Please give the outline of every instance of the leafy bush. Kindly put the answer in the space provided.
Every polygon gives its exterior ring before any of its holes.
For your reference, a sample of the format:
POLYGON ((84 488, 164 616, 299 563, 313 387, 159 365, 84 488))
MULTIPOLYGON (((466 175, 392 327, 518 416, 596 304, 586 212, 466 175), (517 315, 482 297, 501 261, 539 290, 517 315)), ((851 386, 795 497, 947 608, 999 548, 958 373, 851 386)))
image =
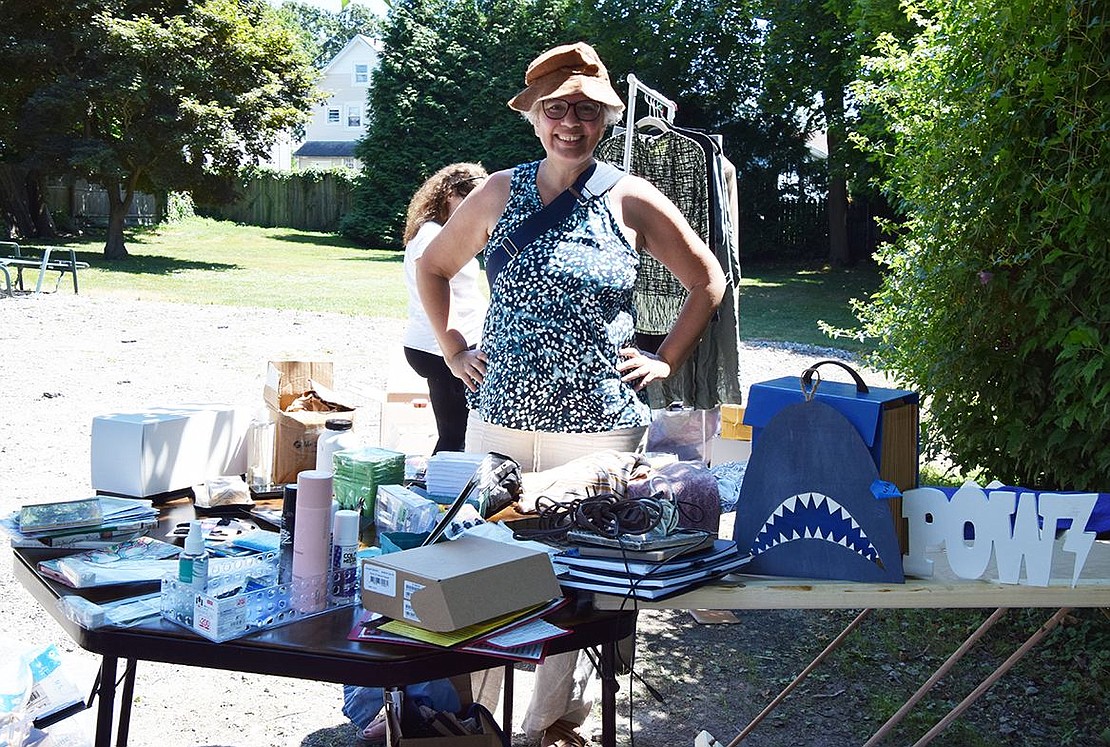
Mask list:
POLYGON ((885 191, 907 219, 897 239, 879 253, 887 273, 872 303, 857 308, 865 331, 876 337, 880 345, 870 361, 927 397, 923 441, 929 455, 946 454, 968 471, 978 467, 1003 481, 1034 486, 1089 490, 1110 488, 1110 217, 1110 149, 1105 147, 1110 118, 1110 20, 1097 0, 924 0, 920 33, 905 50, 888 39, 857 91, 865 105, 877 106, 891 128, 867 143, 886 170, 885 191))

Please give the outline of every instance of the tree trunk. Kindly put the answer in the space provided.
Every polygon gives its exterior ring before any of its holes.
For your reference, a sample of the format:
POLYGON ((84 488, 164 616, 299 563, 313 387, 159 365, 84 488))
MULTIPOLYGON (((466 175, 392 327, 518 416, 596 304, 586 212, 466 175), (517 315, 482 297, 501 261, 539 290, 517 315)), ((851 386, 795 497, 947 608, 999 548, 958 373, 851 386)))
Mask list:
POLYGON ((36 234, 35 221, 29 205, 27 187, 27 169, 9 164, 0 164, 0 213, 7 224, 5 234, 2 238, 29 238, 36 234))
POLYGON ((846 163, 842 152, 844 143, 844 118, 843 91, 835 90, 826 91, 824 98, 826 110, 828 157, 827 161, 829 189, 827 207, 829 238, 829 261, 833 266, 842 267, 851 264, 851 257, 848 244, 847 227, 848 198, 847 191, 846 163))
POLYGON ((28 204, 36 229, 36 236, 40 238, 53 238, 57 236, 57 231, 49 208, 47 187, 45 174, 37 170, 33 170, 28 173, 26 180, 26 186, 28 197, 28 204))
POLYGON ((121 195, 121 182, 117 179, 109 179, 105 184, 109 206, 108 229, 104 253, 105 259, 123 259, 129 256, 125 245, 124 234, 125 220, 135 193, 129 184, 121 195))

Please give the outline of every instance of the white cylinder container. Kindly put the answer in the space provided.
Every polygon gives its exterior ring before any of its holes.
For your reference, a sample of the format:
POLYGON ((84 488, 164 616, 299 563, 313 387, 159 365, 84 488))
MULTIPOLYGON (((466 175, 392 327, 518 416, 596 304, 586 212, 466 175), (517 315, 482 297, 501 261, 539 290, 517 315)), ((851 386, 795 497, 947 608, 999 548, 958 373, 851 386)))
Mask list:
POLYGON ((325 424, 325 431, 318 437, 316 456, 316 470, 334 472, 333 457, 334 453, 340 450, 357 447, 357 438, 351 429, 353 424, 350 419, 338 418, 329 418, 325 424))

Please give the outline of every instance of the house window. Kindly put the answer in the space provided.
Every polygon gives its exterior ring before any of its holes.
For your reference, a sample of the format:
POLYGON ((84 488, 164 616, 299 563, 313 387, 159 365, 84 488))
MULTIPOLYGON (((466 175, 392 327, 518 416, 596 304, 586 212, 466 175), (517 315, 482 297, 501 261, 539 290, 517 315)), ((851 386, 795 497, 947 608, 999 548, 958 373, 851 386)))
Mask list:
POLYGON ((361 106, 357 105, 347 105, 347 127, 354 128, 358 128, 362 126, 362 115, 361 106))
POLYGON ((352 158, 343 158, 343 166, 350 168, 356 168, 356 159, 352 158))
POLYGON ((354 65, 354 76, 353 81, 355 85, 366 85, 369 83, 370 75, 369 65, 364 63, 354 65))
POLYGON ((331 108, 329 107, 326 112, 326 124, 340 124, 341 120, 340 108, 331 108))

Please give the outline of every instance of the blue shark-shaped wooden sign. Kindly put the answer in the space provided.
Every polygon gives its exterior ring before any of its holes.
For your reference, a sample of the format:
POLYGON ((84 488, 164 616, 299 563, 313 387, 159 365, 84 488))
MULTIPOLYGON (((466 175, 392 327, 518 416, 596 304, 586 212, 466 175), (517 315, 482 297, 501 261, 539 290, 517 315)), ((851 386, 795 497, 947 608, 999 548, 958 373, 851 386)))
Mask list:
POLYGON ((852 424, 834 408, 815 399, 785 407, 768 422, 751 455, 741 487, 733 536, 739 546, 753 554, 744 573, 873 582, 903 583, 902 555, 887 502, 876 495, 875 485, 880 484, 878 470, 866 445, 852 424))

